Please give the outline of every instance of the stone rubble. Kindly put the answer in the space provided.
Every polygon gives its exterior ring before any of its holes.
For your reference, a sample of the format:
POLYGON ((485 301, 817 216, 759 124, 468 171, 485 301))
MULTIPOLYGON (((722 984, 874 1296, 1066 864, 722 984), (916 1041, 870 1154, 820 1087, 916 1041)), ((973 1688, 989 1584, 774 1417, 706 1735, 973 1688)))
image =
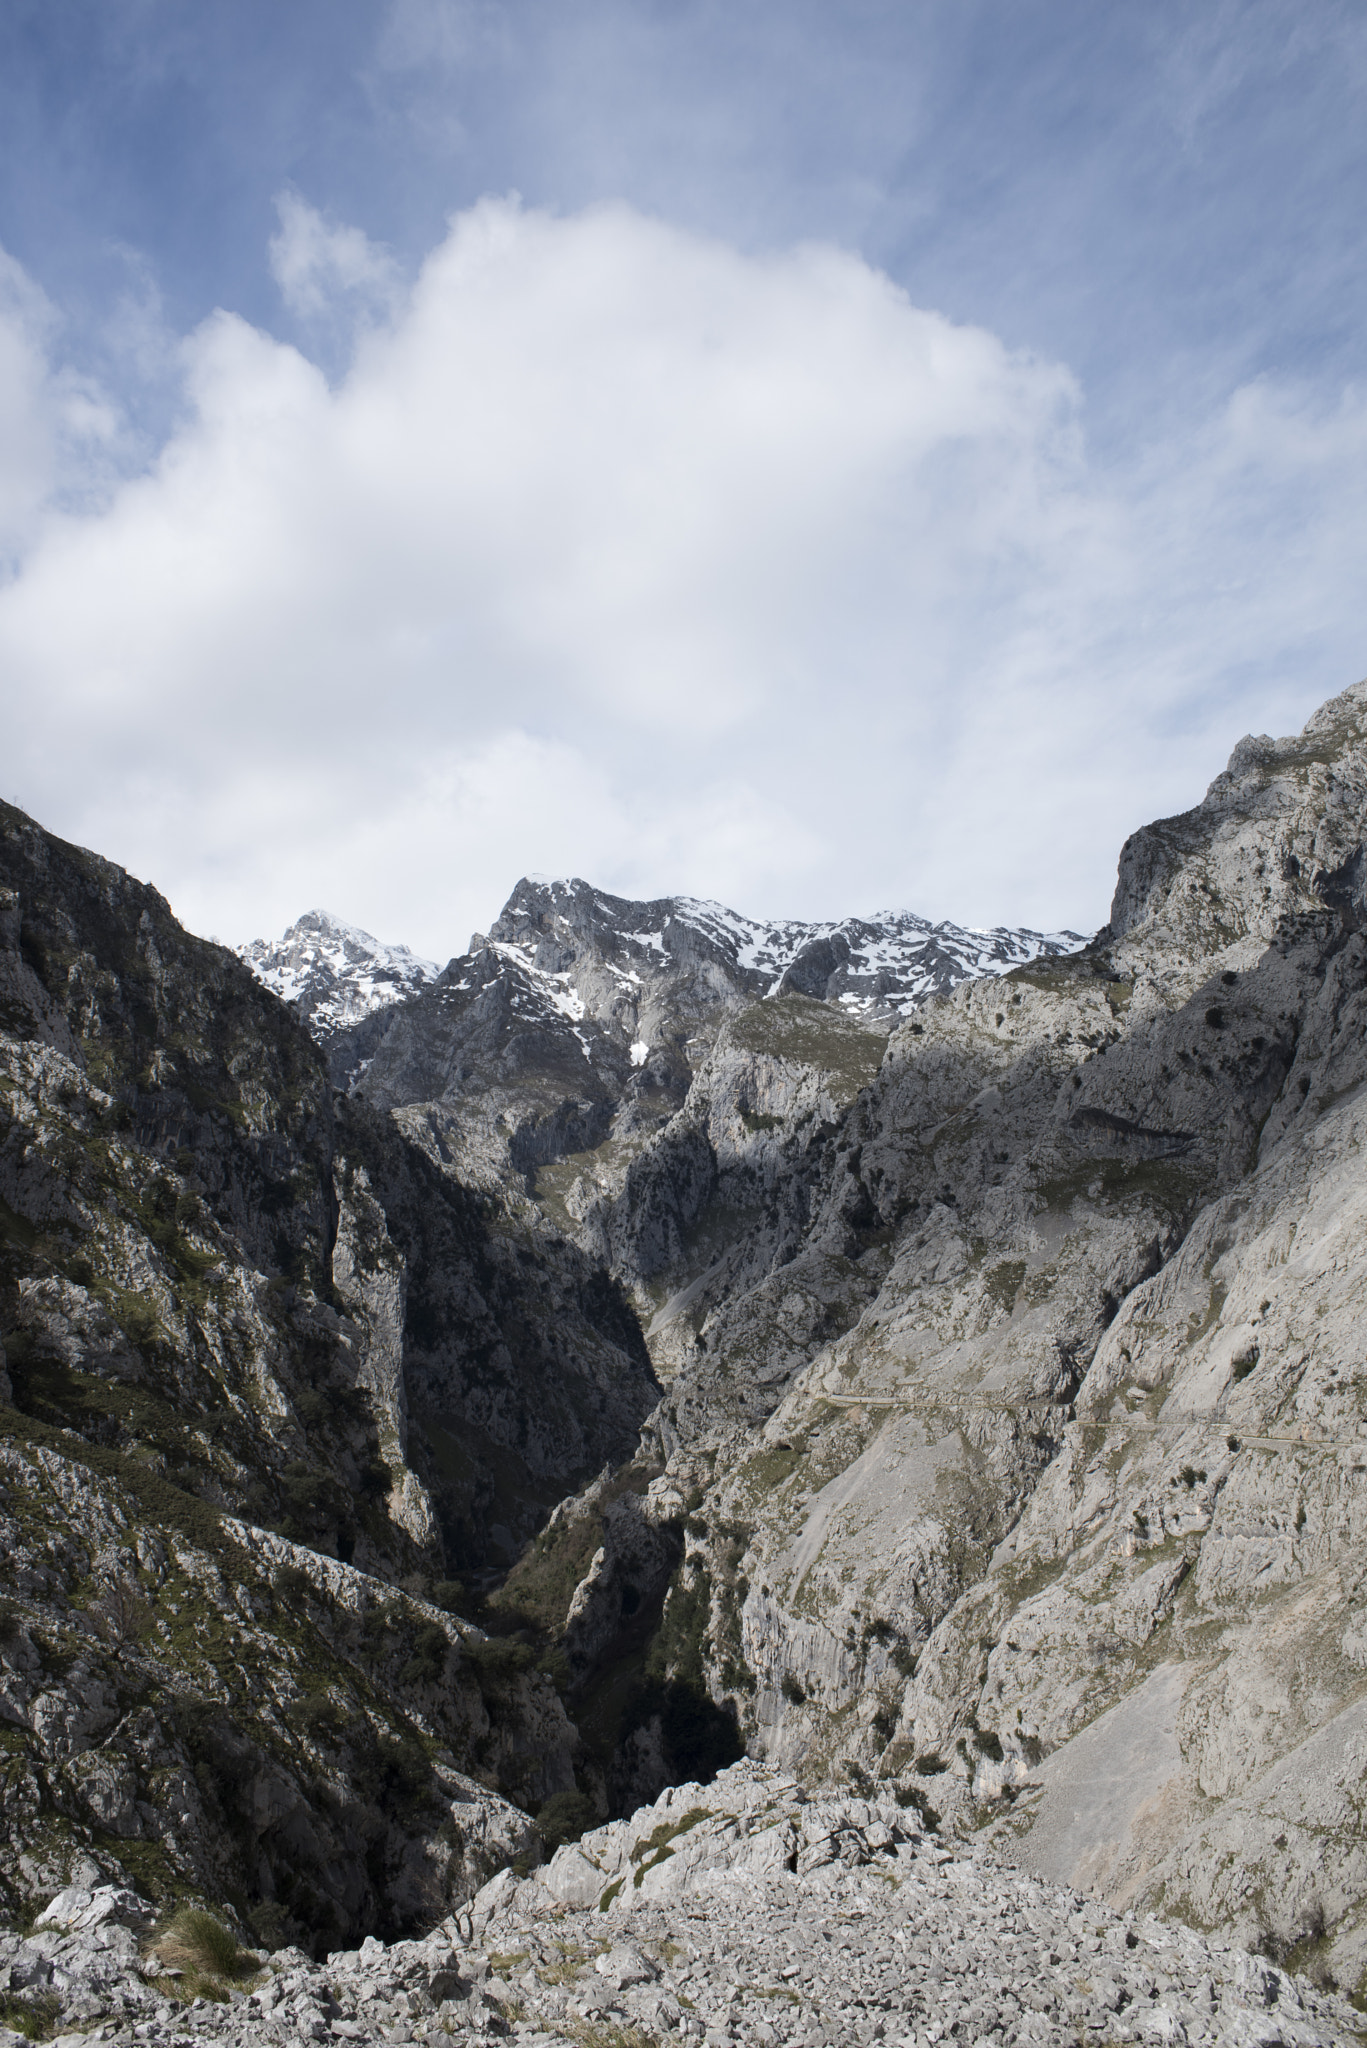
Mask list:
MULTIPOLYGON (((895 1803, 852 1797, 809 1797, 789 1775, 746 1759, 707 1785, 676 1786, 631 1819, 593 1831, 527 1879, 505 1869, 430 1936, 386 1945, 375 1939, 315 1964, 296 1948, 279 1951, 224 2001, 175 2002, 139 1943, 151 1911, 127 1890, 67 1891, 51 1904, 28 1937, 0 1934, 0 1967, 11 1998, 39 2002, 64 2043, 257 2044, 341 2041, 376 2044, 509 2039, 531 2048, 637 2048, 671 2039, 708 2048, 834 2048, 835 2043, 1051 2048, 1130 2042, 1187 2048, 1331 2048, 1363 2039, 1364 2016, 1336 1994, 1227 1944, 1148 1917, 1120 1914, 998 1862, 982 1846, 948 1845, 895 1803)), ((0 2029, 0 2048, 23 2038, 0 2029)))

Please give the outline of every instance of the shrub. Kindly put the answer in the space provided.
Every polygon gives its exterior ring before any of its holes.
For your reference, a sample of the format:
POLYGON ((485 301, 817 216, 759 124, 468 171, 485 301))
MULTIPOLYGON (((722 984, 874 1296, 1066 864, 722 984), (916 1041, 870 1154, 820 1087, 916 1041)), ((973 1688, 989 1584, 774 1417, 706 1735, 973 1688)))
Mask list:
POLYGON ((278 1900, 272 1899, 259 1902, 249 1913, 249 1924, 259 1943, 270 1952, 285 1946, 289 1923, 288 1915, 278 1900))
POLYGON ((276 1572, 273 1579, 273 1591, 289 1608, 299 1609, 313 1592, 313 1584, 308 1574, 299 1566, 287 1565, 276 1572))
POLYGON ((525 1643, 509 1638, 495 1638, 466 1642, 465 1652, 471 1663, 482 1694, 486 1701, 505 1702, 515 1685, 536 1663, 535 1652, 525 1643))
POLYGON ((321 1514, 326 1510, 329 1485, 326 1475, 313 1469, 300 1459, 287 1463, 281 1476, 281 1492, 291 1516, 298 1518, 321 1514))
POLYGON ((554 1646, 538 1658, 535 1668, 539 1674, 550 1679, 559 1694, 567 1695, 572 1687, 573 1675, 567 1655, 560 1647, 554 1646))
POLYGON ((898 1786, 895 1793, 897 1804, 904 1809, 912 1809, 917 1813, 926 1831, 936 1831, 940 1823, 940 1815, 917 1787, 898 1786))
POLYGON ((116 1320, 134 1346, 141 1347, 154 1343, 161 1333, 162 1326, 155 1301, 133 1290, 120 1290, 115 1297, 113 1312, 116 1320))
POLYGON ((594 1825, 596 1817, 592 1803, 583 1793, 573 1790, 556 1793, 542 1806, 536 1817, 536 1824, 548 1855, 564 1843, 578 1841, 583 1833, 594 1825))
POLYGON ((396 1737, 382 1737, 378 1744, 382 1803, 411 1809, 428 1791, 432 1782, 431 1765, 422 1744, 416 1737, 404 1735, 396 1737))
POLYGON ((303 1735, 316 1738, 329 1733, 341 1733, 347 1725, 347 1715, 337 1702, 325 1694, 312 1694, 290 1704, 286 1710, 287 1719, 303 1735))
POLYGON ((436 1623, 426 1623, 419 1626, 415 1634, 413 1654, 399 1672, 400 1682, 408 1684, 434 1684, 440 1681, 451 1645, 445 1631, 436 1623))
POLYGON ((359 1475, 361 1493, 366 1499, 374 1501, 388 1496, 394 1483, 390 1468, 378 1457, 370 1457, 362 1467, 359 1475))
POLYGON ((234 1934, 205 1909, 181 1906, 158 1933, 152 1947, 163 1965, 182 1972, 181 1996, 213 1995, 215 1987, 254 1971, 256 1961, 244 1954, 234 1934))
POLYGON ((150 1636, 154 1628, 154 1619, 151 1608, 135 1587, 124 1581, 115 1580, 107 1584, 90 1603, 87 1613, 99 1637, 113 1647, 131 1645, 150 1636))

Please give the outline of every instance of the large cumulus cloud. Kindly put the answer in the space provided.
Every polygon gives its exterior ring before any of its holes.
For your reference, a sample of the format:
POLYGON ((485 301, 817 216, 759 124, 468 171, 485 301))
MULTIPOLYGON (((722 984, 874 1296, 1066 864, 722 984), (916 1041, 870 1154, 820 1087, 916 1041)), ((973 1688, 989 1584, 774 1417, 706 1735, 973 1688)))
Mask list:
POLYGON ((184 341, 182 419, 153 464, 90 504, 57 501, 33 527, 0 604, 11 792, 45 819, 157 879, 192 923, 235 937, 274 927, 314 900, 437 954, 459 946, 524 868, 581 871, 623 890, 691 889, 762 911, 836 911, 898 900, 968 917, 1091 922, 1102 916, 1119 832, 1167 796, 1191 796, 1232 739, 1230 699, 1257 715, 1344 683, 1346 553, 1361 539, 1361 407, 1258 388, 1213 409, 1196 442, 1141 451, 1121 475, 1089 471, 1071 376, 923 308, 858 257, 818 244, 755 257, 614 205, 563 219, 492 199, 459 216, 405 293, 386 254, 287 195, 275 255, 283 288, 347 347, 339 377, 227 312, 184 341), (1339 534, 1326 560, 1291 516, 1339 534), (1187 728, 1186 761, 1168 758, 1174 727, 1187 728))

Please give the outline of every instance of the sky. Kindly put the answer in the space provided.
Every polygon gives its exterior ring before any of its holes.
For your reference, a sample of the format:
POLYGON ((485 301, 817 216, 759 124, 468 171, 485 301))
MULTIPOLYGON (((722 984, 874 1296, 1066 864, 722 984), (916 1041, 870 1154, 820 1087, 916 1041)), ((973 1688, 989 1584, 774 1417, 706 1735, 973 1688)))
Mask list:
POLYGON ((1126 833, 1196 801, 1245 731, 1287 732, 1367 671, 1366 12, 1356 0, 841 0, 55 0, 10 0, 0 15, 0 795, 157 885, 190 928, 240 943, 317 906, 443 960, 489 923, 522 873, 580 874, 619 894, 712 896, 749 915, 826 918, 900 906, 970 924, 1090 931, 1104 921, 1126 833))

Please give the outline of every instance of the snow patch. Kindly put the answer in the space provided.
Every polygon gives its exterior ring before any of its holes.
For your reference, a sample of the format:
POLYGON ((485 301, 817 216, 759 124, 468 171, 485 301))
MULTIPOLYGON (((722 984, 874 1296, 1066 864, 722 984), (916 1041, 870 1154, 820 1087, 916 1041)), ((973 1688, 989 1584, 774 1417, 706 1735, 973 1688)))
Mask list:
POLYGON ((305 913, 278 941, 257 940, 237 949, 239 956, 268 988, 301 1011, 309 1027, 324 1034, 356 1023, 376 1010, 401 1001, 440 975, 438 964, 415 955, 408 947, 387 945, 324 910, 318 908, 305 913))

